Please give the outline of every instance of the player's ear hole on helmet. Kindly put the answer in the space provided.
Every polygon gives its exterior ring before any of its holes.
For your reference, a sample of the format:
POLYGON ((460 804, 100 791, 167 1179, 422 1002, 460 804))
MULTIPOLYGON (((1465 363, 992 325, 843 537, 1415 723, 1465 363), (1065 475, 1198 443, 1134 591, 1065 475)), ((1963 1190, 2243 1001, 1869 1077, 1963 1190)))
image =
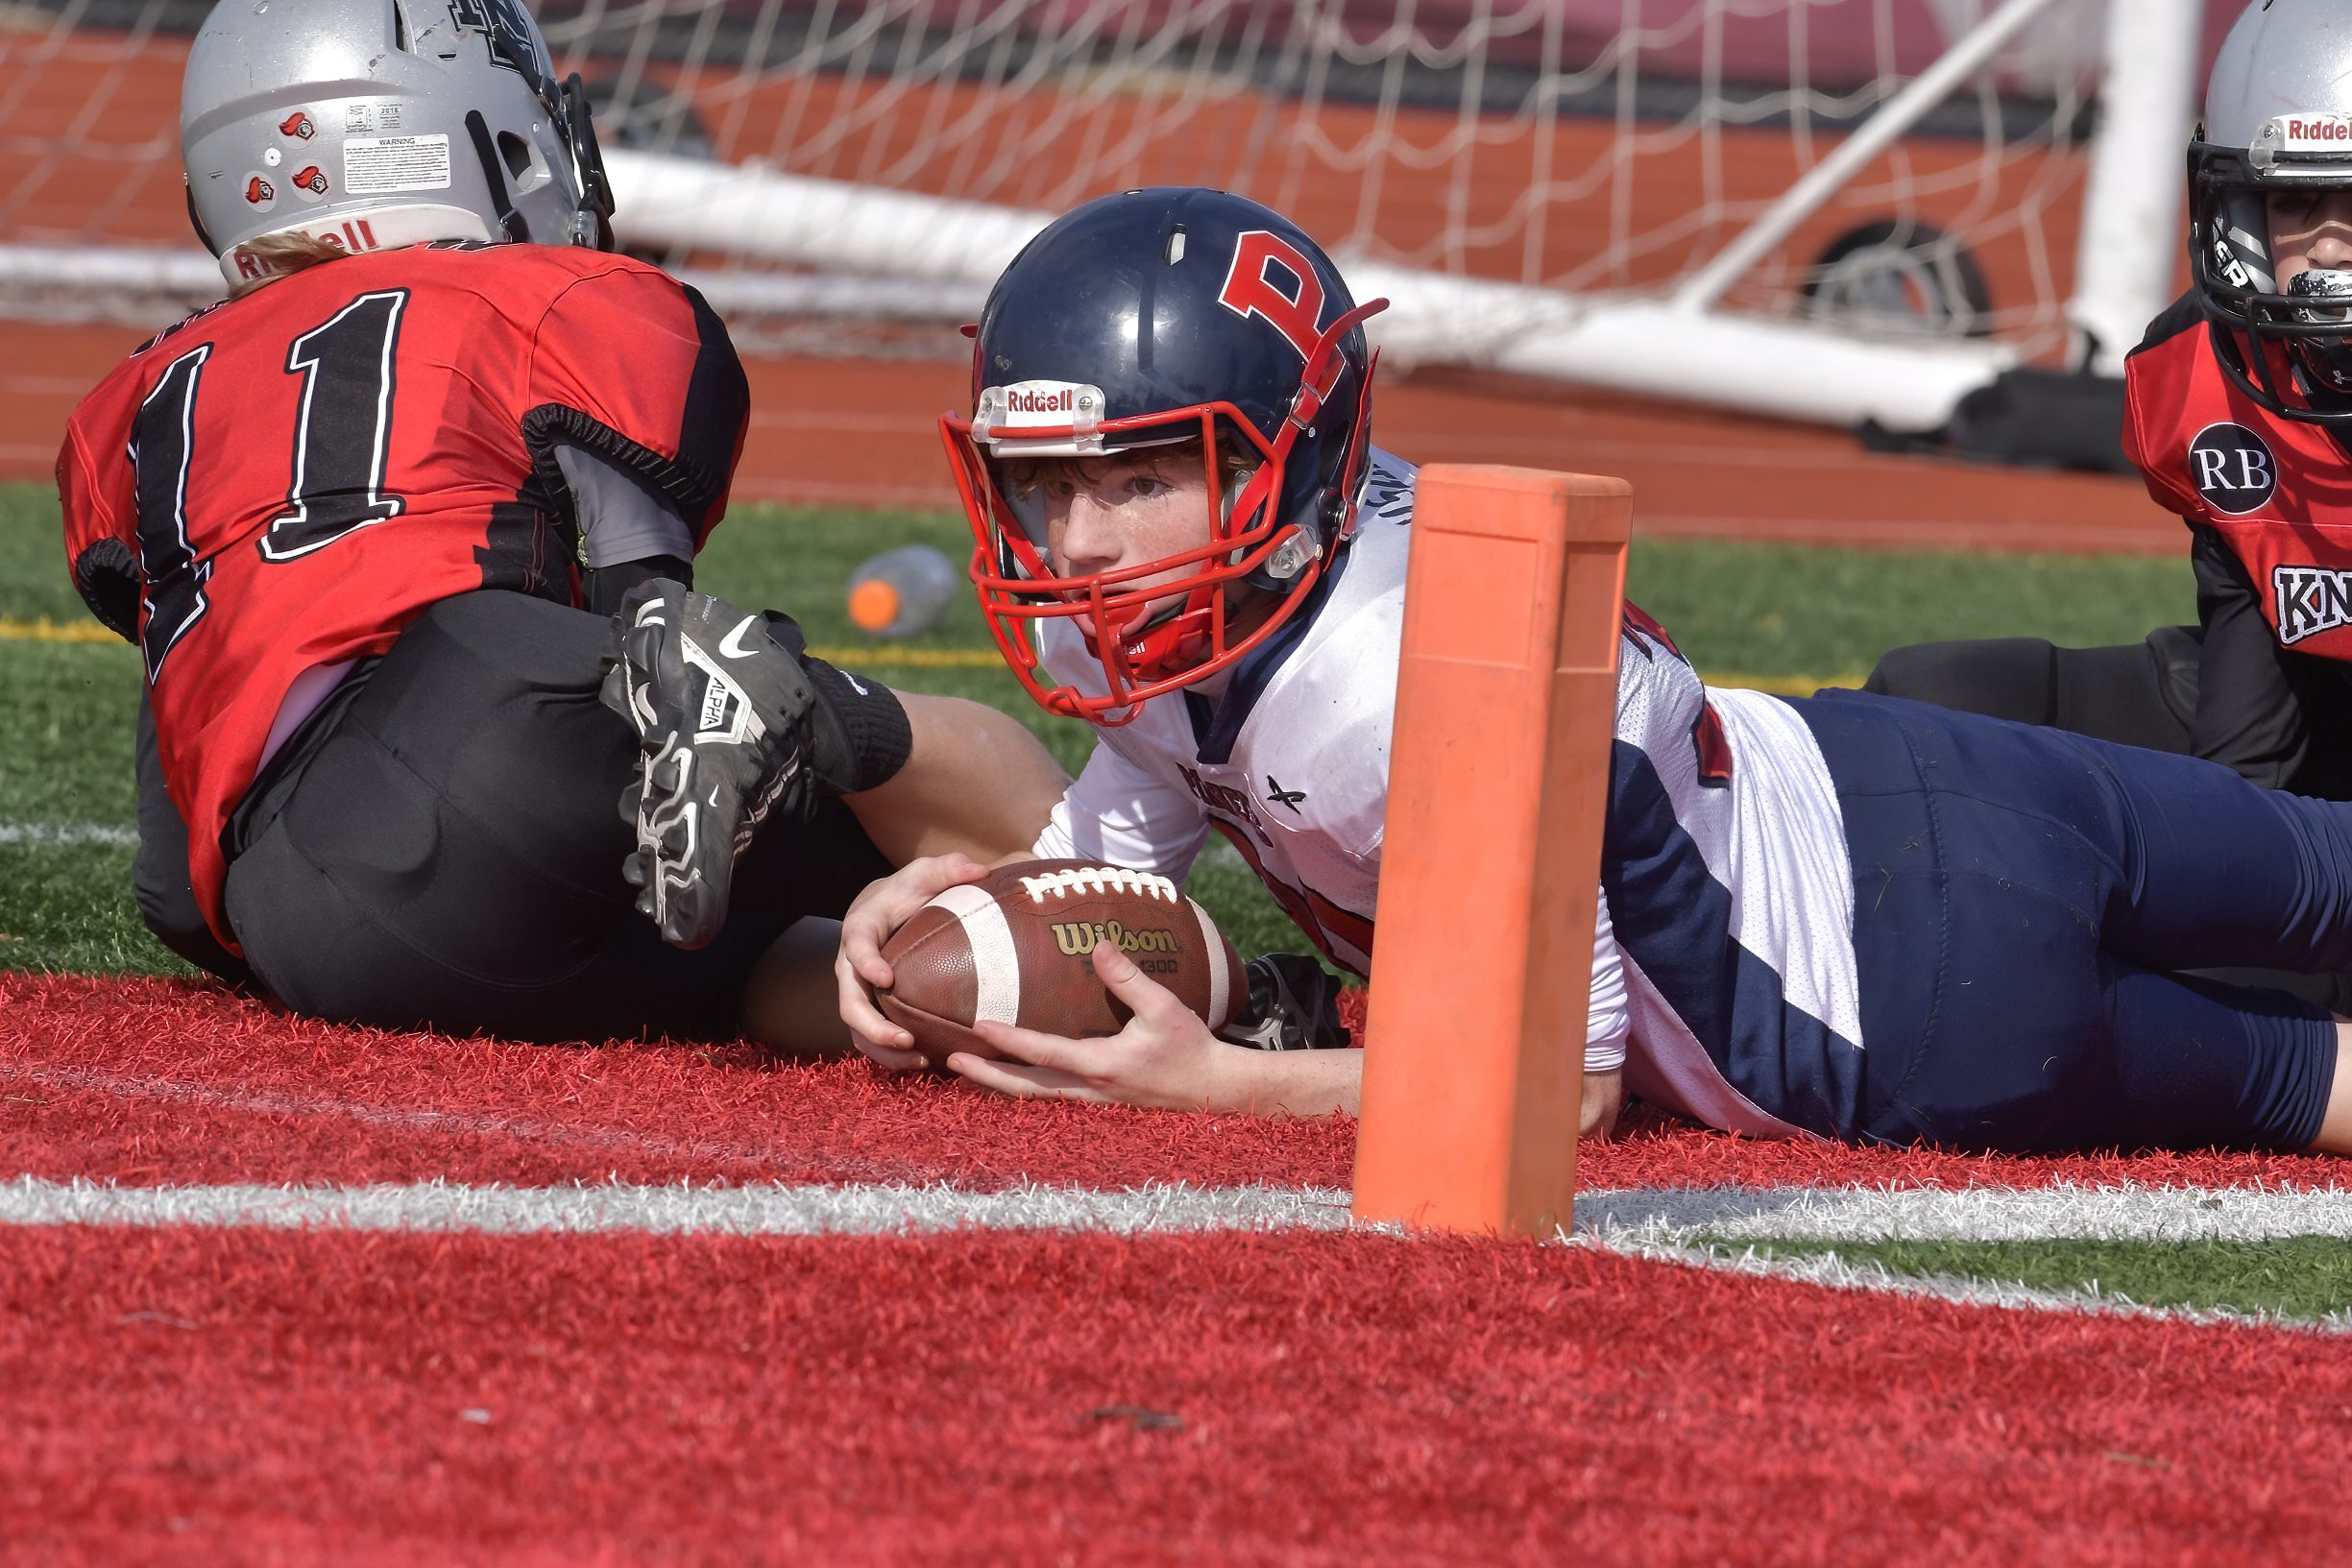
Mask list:
POLYGON ((519 192, 533 190, 552 177, 548 167, 528 141, 511 132, 502 131, 495 137, 497 151, 506 167, 508 176, 519 192))

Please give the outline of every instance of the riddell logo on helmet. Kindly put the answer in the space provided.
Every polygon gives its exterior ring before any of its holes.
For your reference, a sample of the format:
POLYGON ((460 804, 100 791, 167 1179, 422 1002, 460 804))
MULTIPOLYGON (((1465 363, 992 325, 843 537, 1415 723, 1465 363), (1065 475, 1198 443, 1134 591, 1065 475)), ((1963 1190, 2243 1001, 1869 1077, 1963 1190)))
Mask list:
MULTIPOLYGON (((363 218, 347 221, 337 226, 318 230, 299 230, 310 238, 331 249, 356 253, 372 251, 381 246, 369 221, 363 218)), ((240 277, 248 280, 279 275, 284 268, 239 248, 234 253, 240 277)))
POLYGON ((1067 426, 1099 417, 1099 397, 1094 388, 1057 381, 1033 380, 1015 383, 994 391, 993 396, 1000 399, 1002 428, 1014 429, 1026 426, 1067 426))
POLYGON ((1015 387, 1007 390, 1006 404, 1007 412, 1028 415, 1072 414, 1075 409, 1075 388, 1035 390, 1025 387, 1015 387))
POLYGON ((2352 114, 2285 116, 2271 123, 2279 129, 2279 145, 2283 151, 2315 151, 2352 152, 2352 114))

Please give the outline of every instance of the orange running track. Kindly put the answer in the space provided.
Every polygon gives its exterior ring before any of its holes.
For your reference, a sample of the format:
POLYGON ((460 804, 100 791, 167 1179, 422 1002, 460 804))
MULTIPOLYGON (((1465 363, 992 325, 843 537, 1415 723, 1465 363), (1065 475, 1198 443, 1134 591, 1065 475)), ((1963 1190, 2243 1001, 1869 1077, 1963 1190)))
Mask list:
MULTIPOLYGON (((1633 482, 1637 536, 1741 538, 1882 547, 2170 554, 2184 547, 2179 522, 2154 506, 2136 479, 2019 470, 1949 459, 1868 453, 1846 432, 1658 405, 1468 373, 1431 370, 1382 383, 1376 426, 1382 443, 1417 462, 1497 463, 1608 474, 1633 482)), ((744 498, 793 503, 910 509, 953 509, 957 503, 934 419, 966 396, 966 371, 952 360, 752 359, 754 415, 737 493, 744 498)), ((0 324, 0 478, 47 479, 73 403, 145 334, 133 328, 0 324)))

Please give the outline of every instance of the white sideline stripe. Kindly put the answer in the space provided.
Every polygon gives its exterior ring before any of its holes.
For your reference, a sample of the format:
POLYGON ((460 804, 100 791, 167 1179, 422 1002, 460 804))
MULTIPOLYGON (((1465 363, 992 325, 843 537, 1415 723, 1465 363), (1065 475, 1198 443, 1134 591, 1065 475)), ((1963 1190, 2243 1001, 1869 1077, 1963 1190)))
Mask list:
POLYGON ((0 845, 23 844, 70 846, 90 843, 134 847, 138 840, 136 830, 95 823, 0 822, 0 845))
MULTIPOLYGON (((365 1228, 801 1232, 972 1224, 1015 1227, 1071 1224, 1116 1229, 1219 1228, 1237 1223, 1345 1225, 1349 1194, 1337 1189, 1152 1184, 1121 1193, 1025 1184, 988 1192, 902 1183, 755 1184, 736 1187, 651 1186, 617 1183, 536 1188, 443 1182, 340 1187, 253 1184, 127 1187, 80 1179, 61 1183, 28 1175, 0 1184, 0 1221, 14 1223, 331 1223, 365 1228)), ((1579 1194, 1576 1241, 1622 1250, 1693 1254, 1707 1245, 1781 1239, 1805 1241, 2101 1239, 2150 1242, 2352 1235, 2352 1192, 2064 1187, 2040 1191, 1631 1190, 1579 1194)))
POLYGON ((1348 1194, 1340 1191, 1257 1187, 1213 1188, 1155 1184, 1121 1193, 1035 1186, 983 1193, 903 1185, 772 1185, 716 1188, 614 1185, 531 1188, 440 1183, 333 1188, 252 1185, 130 1187, 25 1177, 0 1185, 0 1223, 28 1226, 182 1227, 299 1229, 366 1232, 466 1232, 500 1235, 644 1233, 665 1235, 804 1236, 958 1230, 1087 1230, 1121 1234, 1287 1229, 1334 1230, 1348 1224, 1348 1194))
POLYGON ((1009 1025, 1017 1022, 1020 1001, 1018 957, 1006 916, 990 895, 975 884, 964 884, 945 890, 932 902, 958 918, 971 947, 976 986, 975 1022, 992 1022, 1009 1025))
MULTIPOLYGON (((888 1235, 971 1229, 1016 1231, 1081 1230, 1122 1235, 1350 1228, 1349 1194, 1337 1189, 1159 1185, 1114 1193, 1033 1185, 990 1192, 904 1184, 766 1184, 737 1187, 594 1185, 537 1188, 445 1183, 352 1187, 247 1185, 127 1187, 80 1179, 61 1182, 28 1176, 0 1183, 0 1225, 45 1226, 257 1228, 356 1232, 597 1235, 622 1233, 742 1236, 888 1235)), ((1952 1199, 2027 1200, 2091 1194, 2110 1220, 2120 1205, 2219 1215, 2243 1204, 2268 1235, 2339 1234, 2346 1193, 2077 1187, 2038 1192, 1612 1191, 1580 1194, 1578 1231, 1569 1242, 1672 1266, 2011 1310, 2097 1314, 2231 1326, 2352 1333, 2352 1311, 2299 1320, 2225 1309, 2146 1307, 2093 1283, 2080 1291, 2047 1291, 1997 1280, 1896 1274, 1875 1262, 1851 1263, 1832 1254, 1779 1258, 1723 1247, 1727 1228, 1813 1208, 1813 1240, 1859 1240, 1885 1234, 1885 1214, 1857 1206, 1841 1236, 1831 1236, 1828 1212, 1840 1199, 1923 1198, 1927 1210, 1952 1199)), ((2161 1217, 2152 1224, 2103 1229, 2086 1219, 2059 1226, 2025 1201, 2025 1223, 1976 1225, 1972 1238, 2031 1240, 2080 1234, 2162 1242, 2185 1235, 2161 1217)), ((1789 1227, 1757 1224, 1760 1236, 1792 1236, 1789 1227)))
POLYGON ((2072 1239, 2157 1242, 2322 1236, 2352 1239, 2352 1191, 2060 1185, 2035 1189, 1900 1190, 1835 1188, 1635 1190, 1578 1194, 1576 1229, 1610 1241, 1684 1246, 1698 1242, 1770 1240, 2017 1242, 2072 1239))
POLYGON ((1755 1250, 1758 1242, 1856 1242, 1888 1240, 2002 1242, 2099 1239, 2166 1244, 2207 1240, 2269 1240, 2294 1236, 2352 1237, 2352 1193, 2340 1189, 2302 1190, 2062 1185, 2042 1189, 1687 1189, 1596 1191, 1577 1194, 1574 1242, 1677 1266, 1788 1280, 1826 1288, 1898 1294, 2010 1310, 2086 1313, 2223 1325, 2352 1333, 2352 1309, 2301 1319, 2224 1308, 2147 1307, 2092 1282, 2080 1291, 2050 1291, 1990 1278, 1897 1274, 1875 1260, 1850 1261, 1833 1252, 1774 1257, 1755 1250))

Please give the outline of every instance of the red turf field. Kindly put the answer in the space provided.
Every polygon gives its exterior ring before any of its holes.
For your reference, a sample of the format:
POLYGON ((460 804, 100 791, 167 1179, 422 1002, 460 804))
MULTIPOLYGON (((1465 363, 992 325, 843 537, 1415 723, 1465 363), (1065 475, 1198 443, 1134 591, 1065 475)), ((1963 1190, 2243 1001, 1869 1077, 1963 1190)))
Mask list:
MULTIPOLYGON (((2352 1407, 2352 1341, 2310 1333, 2029 1313, 1846 1293, 1561 1248, 1329 1234, 798 1236, 501 1235, 132 1225, 0 1227, 0 1523, 11 1561, 1086 1561, 1814 1563, 1909 1554, 1958 1563, 2329 1560, 2349 1465, 2338 1445, 2306 1440, 2352 1407)), ((147 1188, 182 1184, 928 1182, 1345 1184, 1352 1130, 1003 1104, 935 1081, 878 1083, 861 1066, 781 1070, 741 1053, 664 1049, 556 1049, 321 1028, 185 986, 0 977, 0 1170, 147 1188)), ((2114 1164, 1944 1160, 1758 1146, 1654 1123, 1587 1160, 1586 1185, 2097 1179, 2114 1164)), ((2294 1183, 2324 1179, 2319 1162, 2206 1159, 2136 1165, 2139 1179, 2294 1183)))

